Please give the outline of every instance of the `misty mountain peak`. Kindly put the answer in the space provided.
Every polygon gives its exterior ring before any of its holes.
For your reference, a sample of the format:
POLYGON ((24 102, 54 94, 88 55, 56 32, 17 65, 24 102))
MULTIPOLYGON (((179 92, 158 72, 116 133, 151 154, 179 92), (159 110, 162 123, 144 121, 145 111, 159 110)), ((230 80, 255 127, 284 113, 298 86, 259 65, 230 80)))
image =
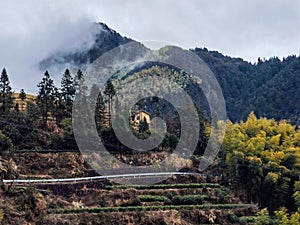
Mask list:
POLYGON ((108 27, 105 23, 100 22, 96 22, 91 24, 89 31, 80 42, 77 42, 70 47, 66 49, 62 49, 56 52, 39 63, 40 70, 48 70, 52 71, 56 73, 62 71, 66 68, 73 68, 84 67, 88 65, 94 61, 104 53, 120 45, 128 43, 134 40, 123 36, 114 30, 108 27))

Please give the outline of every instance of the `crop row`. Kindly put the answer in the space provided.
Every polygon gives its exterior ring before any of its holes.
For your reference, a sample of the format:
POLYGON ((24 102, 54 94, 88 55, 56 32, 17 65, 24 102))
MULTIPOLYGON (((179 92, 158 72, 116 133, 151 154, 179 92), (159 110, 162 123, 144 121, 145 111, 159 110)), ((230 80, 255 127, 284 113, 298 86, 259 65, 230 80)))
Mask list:
POLYGON ((107 190, 118 189, 127 189, 132 188, 140 190, 153 189, 166 189, 177 188, 175 189, 184 188, 221 188, 221 185, 217 183, 191 183, 189 184, 163 184, 145 185, 125 185, 107 186, 106 188, 107 190))
POLYGON ((115 212, 141 211, 148 211, 169 210, 184 210, 205 209, 228 209, 243 208, 247 208, 251 205, 247 204, 207 204, 203 205, 166 205, 144 206, 137 206, 117 207, 113 207, 91 208, 87 208, 65 209, 52 209, 48 210, 49 213, 56 214, 66 214, 81 213, 85 212, 92 213, 115 212))
POLYGON ((165 205, 189 205, 193 204, 197 205, 198 204, 202 204, 205 199, 206 201, 209 197, 206 195, 185 195, 183 196, 179 195, 171 196, 167 196, 147 195, 139 195, 137 198, 142 202, 164 202, 165 205))

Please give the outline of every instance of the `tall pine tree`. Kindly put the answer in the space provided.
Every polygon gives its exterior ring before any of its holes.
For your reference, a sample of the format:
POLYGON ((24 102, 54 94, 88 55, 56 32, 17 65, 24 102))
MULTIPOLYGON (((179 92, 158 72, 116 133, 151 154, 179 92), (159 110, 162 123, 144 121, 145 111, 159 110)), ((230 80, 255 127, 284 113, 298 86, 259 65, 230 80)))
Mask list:
POLYGON ((111 126, 111 120, 112 104, 112 99, 116 92, 116 91, 111 81, 109 80, 107 83, 106 87, 105 88, 104 93, 108 98, 108 102, 109 108, 108 106, 109 114, 108 112, 109 116, 109 126, 111 126))
POLYGON ((26 94, 24 90, 25 89, 21 89, 20 94, 19 92, 19 97, 21 100, 21 109, 23 112, 24 108, 24 101, 26 98, 26 94))
POLYGON ((39 90, 37 98, 37 104, 39 108, 42 118, 42 124, 45 129, 47 129, 47 123, 49 118, 49 114, 54 111, 55 107, 55 103, 57 92, 56 94, 56 89, 54 83, 54 82, 50 77, 48 71, 46 71, 42 80, 38 85, 39 90))
POLYGON ((59 111, 61 111, 60 120, 64 119, 65 118, 71 117, 73 102, 75 94, 75 81, 70 72, 69 69, 66 69, 66 70, 62 77, 61 84, 61 92, 59 98, 59 111))
POLYGON ((83 84, 85 80, 84 77, 84 76, 81 70, 79 68, 74 79, 74 86, 75 92, 76 94, 76 89, 81 85, 83 84))
POLYGON ((7 115, 10 111, 10 110, 13 106, 12 89, 10 85, 9 78, 6 70, 5 67, 2 71, 0 79, 0 103, 1 107, 0 109, 1 115, 7 115))
POLYGON ((90 92, 90 96, 93 100, 96 96, 97 98, 95 109, 95 118, 97 130, 100 131, 104 126, 105 128, 105 117, 106 115, 105 106, 104 102, 103 97, 100 90, 97 86, 98 85, 94 84, 93 85, 90 92))

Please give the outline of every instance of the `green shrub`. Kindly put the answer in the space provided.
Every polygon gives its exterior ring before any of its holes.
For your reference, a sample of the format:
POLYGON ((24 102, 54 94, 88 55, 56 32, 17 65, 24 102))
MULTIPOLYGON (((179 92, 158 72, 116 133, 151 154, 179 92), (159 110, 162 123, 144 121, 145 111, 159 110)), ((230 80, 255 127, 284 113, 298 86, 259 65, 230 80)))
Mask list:
POLYGON ((238 219, 238 223, 242 225, 253 224, 254 220, 255 217, 253 216, 243 216, 238 219))
POLYGON ((12 146, 12 142, 7 136, 2 133, 2 131, 0 131, 0 154, 4 151, 5 151, 9 150, 12 146))
POLYGON ((179 205, 183 205, 198 204, 202 204, 204 199, 208 198, 207 197, 206 195, 187 195, 183 196, 178 195, 174 196, 172 200, 173 204, 179 205))
POLYGON ((235 223, 238 222, 238 218, 234 213, 230 213, 228 216, 228 218, 231 223, 235 223))
POLYGON ((218 203, 224 203, 225 199, 226 194, 227 196, 227 191, 222 190, 218 190, 217 189, 216 194, 218 198, 218 203))
POLYGON ((165 196, 145 195, 140 195, 139 197, 142 202, 163 202, 167 200, 169 200, 169 198, 165 196))
POLYGON ((139 197, 135 197, 131 205, 133 206, 137 206, 141 205, 141 198, 139 197))

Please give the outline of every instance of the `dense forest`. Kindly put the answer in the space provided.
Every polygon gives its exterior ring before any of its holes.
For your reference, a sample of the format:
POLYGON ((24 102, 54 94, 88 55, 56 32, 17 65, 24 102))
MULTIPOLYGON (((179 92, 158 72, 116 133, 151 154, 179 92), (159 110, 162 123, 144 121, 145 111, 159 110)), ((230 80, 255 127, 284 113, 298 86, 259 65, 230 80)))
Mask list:
POLYGON ((295 56, 289 56, 281 60, 276 57, 268 59, 258 59, 258 62, 254 64, 249 63, 240 58, 234 58, 223 55, 216 51, 208 51, 205 47, 204 49, 196 48, 193 52, 199 56, 210 68, 214 73, 221 86, 226 103, 228 116, 232 121, 236 122, 240 120, 245 120, 251 111, 255 112, 257 116, 261 117, 273 118, 277 120, 285 119, 289 120, 294 124, 299 125, 300 101, 297 94, 300 89, 300 58, 295 56))

